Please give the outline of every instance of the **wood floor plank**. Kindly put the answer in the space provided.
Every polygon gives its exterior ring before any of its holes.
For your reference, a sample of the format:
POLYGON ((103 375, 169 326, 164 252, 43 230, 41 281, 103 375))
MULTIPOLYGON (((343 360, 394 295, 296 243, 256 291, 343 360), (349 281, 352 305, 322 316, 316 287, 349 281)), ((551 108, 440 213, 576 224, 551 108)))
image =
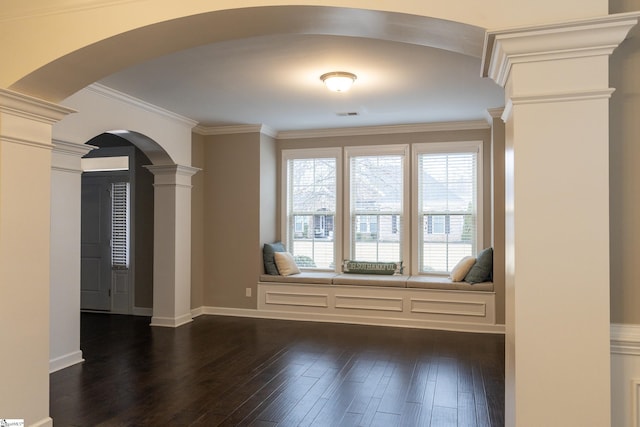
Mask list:
POLYGON ((371 425, 377 413, 377 409, 380 403, 381 399, 373 397, 370 401, 365 411, 361 420, 361 425, 366 427, 371 425))
POLYGON ((349 426, 392 425, 441 427, 449 425, 499 427, 504 426, 504 336, 383 327, 211 316, 200 316, 191 323, 176 329, 149 327, 149 318, 81 313, 81 348, 86 361, 50 375, 50 412, 56 426, 150 426, 165 425, 188 426, 349 426))
POLYGON ((457 421, 458 427, 477 427, 477 418, 475 400, 472 393, 460 392, 458 394, 457 421))
POLYGON ((406 364, 398 364, 394 370, 390 378, 384 393, 382 397, 378 411, 386 413, 401 414, 406 402, 408 390, 415 372, 415 360, 406 364))
POLYGON ((372 427, 393 427, 398 425, 400 420, 400 414, 394 414, 382 412, 376 412, 372 421, 369 425, 372 427))
POLYGON ((432 415, 431 420, 431 426, 436 427, 457 427, 457 409, 448 407, 434 406, 432 415))
POLYGON ((435 393, 436 385, 436 381, 428 381, 425 389, 425 393, 421 408, 419 422, 416 426, 427 426, 431 425, 431 421, 433 410, 433 405, 435 393))
POLYGON ((417 362, 407 393, 406 402, 422 403, 426 388, 430 367, 430 362, 422 360, 417 362))
POLYGON ((413 402, 407 402, 403 408, 401 416, 399 420, 398 425, 402 427, 414 427, 422 425, 421 422, 421 416, 422 404, 417 403, 413 402))
POLYGON ((438 367, 434 402, 434 406, 457 408, 458 384, 457 361, 454 359, 448 357, 438 359, 438 367))

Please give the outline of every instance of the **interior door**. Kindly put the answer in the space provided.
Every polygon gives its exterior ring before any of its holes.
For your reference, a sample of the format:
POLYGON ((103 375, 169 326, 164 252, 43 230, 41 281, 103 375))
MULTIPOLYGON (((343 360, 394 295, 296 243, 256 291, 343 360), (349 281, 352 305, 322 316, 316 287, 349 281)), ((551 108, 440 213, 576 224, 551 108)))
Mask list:
POLYGON ((82 178, 81 204, 82 208, 81 221, 81 309, 92 310, 111 311, 110 291, 111 287, 111 263, 110 254, 111 219, 110 178, 103 176, 93 176, 85 174, 82 178))

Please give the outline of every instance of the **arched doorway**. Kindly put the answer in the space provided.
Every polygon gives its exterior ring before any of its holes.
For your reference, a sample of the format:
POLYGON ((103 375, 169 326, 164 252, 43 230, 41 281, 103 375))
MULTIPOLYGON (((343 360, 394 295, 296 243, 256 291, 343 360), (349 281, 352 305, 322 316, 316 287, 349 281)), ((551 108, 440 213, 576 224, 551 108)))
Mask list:
POLYGON ((87 160, 83 160, 82 193, 81 260, 81 309, 123 314, 153 315, 153 175, 146 167, 152 163, 141 149, 123 137, 109 133, 104 133, 91 139, 87 144, 96 148, 87 154, 83 159, 99 159, 126 160, 126 166, 117 164, 111 166, 100 164, 90 167, 86 167, 87 160), (102 270, 95 270, 99 266, 105 266, 102 270))

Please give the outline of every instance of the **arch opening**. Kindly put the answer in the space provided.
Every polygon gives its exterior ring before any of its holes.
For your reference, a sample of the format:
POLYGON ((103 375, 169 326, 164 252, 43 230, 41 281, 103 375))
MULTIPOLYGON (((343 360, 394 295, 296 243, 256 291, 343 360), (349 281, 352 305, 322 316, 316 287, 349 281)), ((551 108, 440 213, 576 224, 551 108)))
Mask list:
POLYGON ((451 51, 478 58, 482 55, 484 29, 473 25, 436 18, 401 13, 322 6, 264 6, 207 12, 164 21, 141 27, 103 39, 77 49, 42 66, 11 84, 10 89, 55 102, 62 100, 90 84, 131 65, 199 45, 235 39, 282 34, 328 35, 361 37, 421 45, 451 51), (56 85, 51 85, 51 81, 56 81, 56 85))

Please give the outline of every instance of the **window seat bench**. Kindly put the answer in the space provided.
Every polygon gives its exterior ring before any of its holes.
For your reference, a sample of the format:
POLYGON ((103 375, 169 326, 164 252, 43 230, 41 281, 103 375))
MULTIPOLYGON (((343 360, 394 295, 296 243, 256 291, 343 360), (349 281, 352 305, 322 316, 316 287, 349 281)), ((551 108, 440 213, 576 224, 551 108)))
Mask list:
POLYGON ((495 324, 495 295, 493 282, 473 284, 452 281, 445 277, 427 276, 349 274, 305 271, 299 274, 289 276, 261 275, 258 282, 258 310, 269 313, 272 318, 409 327, 476 332, 504 333, 504 325, 495 324))

